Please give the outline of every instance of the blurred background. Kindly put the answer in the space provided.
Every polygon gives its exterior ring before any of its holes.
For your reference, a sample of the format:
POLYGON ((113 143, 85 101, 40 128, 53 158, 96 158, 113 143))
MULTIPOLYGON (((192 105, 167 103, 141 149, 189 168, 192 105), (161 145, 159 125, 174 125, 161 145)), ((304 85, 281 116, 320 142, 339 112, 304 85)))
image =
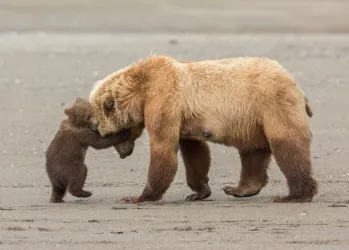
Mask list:
MULTIPOLYGON (((348 67, 349 47, 349 1, 345 0, 222 0, 212 1, 176 0, 149 1, 133 0, 62 0, 58 1, 42 0, 0 0, 0 83, 1 117, 7 117, 2 121, 0 162, 3 175, 9 175, 24 183, 48 183, 44 172, 33 179, 33 172, 21 171, 22 166, 43 170, 44 153, 60 122, 64 118, 63 109, 72 103, 76 96, 87 97, 93 83, 110 73, 152 53, 171 55, 180 60, 214 59, 237 56, 266 56, 277 60, 293 74, 309 98, 315 114, 311 121, 314 127, 314 154, 325 155, 347 144, 343 137, 344 129, 348 123, 343 117, 344 108, 347 104, 349 89, 345 79, 349 77, 348 67), (325 146, 321 143, 336 135, 336 141, 325 146), (331 114, 331 120, 324 114, 331 114)), ((133 166, 144 174, 149 159, 146 132, 134 154, 128 160, 122 161, 122 165, 133 166)), ((213 156, 218 165, 230 165, 228 148, 212 145, 213 150, 217 150, 213 156)), ((108 174, 96 175, 97 180, 115 182, 114 173, 122 168, 102 167, 108 174)), ((106 165, 115 160, 103 155, 111 151, 97 152, 103 156, 89 158, 92 165, 105 161, 106 165)), ((122 183, 129 180, 128 174, 120 173, 122 183)), ((238 177, 239 167, 231 169, 238 177)), ((4 178, 3 185, 10 183, 11 179, 4 178)), ((235 164, 240 165, 235 154, 235 164)), ((142 173, 138 177, 144 182, 142 173)), ((322 160, 319 164, 327 165, 322 160)), ((97 172, 98 168, 90 168, 97 172)))
POLYGON ((274 32, 321 32, 338 33, 348 32, 349 28, 348 12, 349 4, 346 0, 235 0, 200 1, 196 0, 165 0, 159 1, 149 0, 145 1, 139 0, 62 0, 58 1, 48 0, 1 0, 0 11, 1 20, 0 25, 0 31, 20 31, 24 32, 35 31, 80 32, 132 32, 149 33, 174 32, 178 33, 189 32, 197 33, 274 32))
MULTIPOLYGON (((349 76, 348 66, 349 50, 349 1, 343 0, 265 0, 174 1, 78 0, 49 1, 45 0, 0 0, 0 116, 4 118, 1 125, 0 164, 1 186, 6 187, 50 187, 44 169, 44 153, 64 117, 63 108, 69 106, 77 96, 87 97, 93 83, 112 72, 154 52, 158 54, 167 54, 181 60, 213 59, 237 56, 266 56, 277 60, 293 74, 308 97, 315 114, 312 120, 314 131, 313 151, 317 174, 329 177, 327 165, 333 165, 331 174, 343 179, 344 164, 332 164, 348 160, 347 148, 348 122, 344 107, 348 106, 349 87, 346 80, 349 76)), ((132 183, 141 187, 145 180, 149 158, 148 138, 146 132, 137 144, 134 155, 122 161, 116 160, 112 149, 100 151, 90 150, 87 159, 90 173, 87 182, 93 186, 132 183)), ((225 182, 238 181, 240 165, 236 150, 212 144, 213 167, 211 174, 220 178, 211 178, 212 184, 220 185, 225 182)), ((186 183, 181 166, 176 177, 180 183, 186 183)), ((279 170, 275 168, 277 178, 284 179, 279 170)))

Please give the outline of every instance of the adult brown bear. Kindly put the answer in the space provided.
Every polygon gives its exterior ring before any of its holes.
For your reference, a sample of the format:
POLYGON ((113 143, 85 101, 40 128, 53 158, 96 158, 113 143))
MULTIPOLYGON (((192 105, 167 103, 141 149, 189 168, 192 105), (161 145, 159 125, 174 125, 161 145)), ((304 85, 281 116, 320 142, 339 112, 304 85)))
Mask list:
POLYGON ((129 197, 124 200, 134 203, 159 200, 169 187, 176 173, 178 145, 184 160, 188 184, 196 193, 187 197, 191 200, 207 198, 211 194, 207 176, 210 165, 210 154, 206 141, 209 141, 235 147, 239 150, 242 166, 240 181, 237 187, 224 187, 225 193, 239 197, 244 197, 258 194, 268 181, 267 170, 272 154, 287 180, 290 195, 274 198, 275 202, 309 202, 317 192, 317 183, 312 176, 311 157, 310 147, 312 136, 307 112, 311 117, 311 111, 304 95, 288 72, 275 61, 265 58, 245 57, 187 63, 182 63, 168 56, 151 56, 130 66, 113 73, 95 85, 90 94, 90 100, 95 118, 98 120, 98 130, 103 135, 113 134, 124 128, 130 128, 144 125, 149 133, 151 152, 147 183, 140 197, 129 197), (180 133, 189 128, 193 128, 194 133, 180 133))

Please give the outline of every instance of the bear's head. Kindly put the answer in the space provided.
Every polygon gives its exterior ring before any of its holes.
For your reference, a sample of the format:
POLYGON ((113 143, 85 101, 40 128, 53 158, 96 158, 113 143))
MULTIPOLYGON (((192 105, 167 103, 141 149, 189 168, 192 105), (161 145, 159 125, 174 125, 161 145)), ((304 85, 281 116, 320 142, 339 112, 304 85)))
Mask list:
POLYGON ((77 97, 74 104, 69 108, 64 109, 64 113, 68 116, 69 120, 74 126, 79 127, 88 127, 92 129, 97 129, 96 124, 97 126, 97 122, 96 120, 92 115, 92 109, 91 105, 88 100, 78 97, 77 97))
POLYGON ((142 99, 139 94, 139 85, 131 75, 123 71, 125 70, 121 70, 107 77, 103 80, 97 82, 90 93, 89 101, 92 107, 93 116, 97 120, 99 133, 103 136, 117 133, 121 130, 133 127, 143 122, 142 99))

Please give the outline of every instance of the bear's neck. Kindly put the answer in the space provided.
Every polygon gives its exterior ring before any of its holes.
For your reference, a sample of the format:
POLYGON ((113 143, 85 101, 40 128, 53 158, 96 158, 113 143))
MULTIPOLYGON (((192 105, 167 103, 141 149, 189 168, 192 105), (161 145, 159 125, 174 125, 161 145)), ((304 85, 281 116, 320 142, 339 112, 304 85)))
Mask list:
POLYGON ((156 82, 165 82, 168 84, 176 79, 176 76, 173 64, 173 60, 169 57, 163 56, 151 56, 146 59, 138 62, 125 69, 123 73, 123 84, 117 86, 117 97, 119 109, 122 113, 122 117, 127 117, 132 123, 137 124, 144 121, 144 109, 145 101, 149 93, 152 92, 152 87, 161 86, 161 83, 156 82))

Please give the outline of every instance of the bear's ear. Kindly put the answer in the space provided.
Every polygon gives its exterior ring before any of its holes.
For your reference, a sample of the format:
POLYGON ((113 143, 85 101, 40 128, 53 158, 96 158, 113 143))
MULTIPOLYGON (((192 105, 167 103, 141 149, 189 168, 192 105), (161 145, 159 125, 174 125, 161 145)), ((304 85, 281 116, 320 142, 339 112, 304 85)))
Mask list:
MULTIPOLYGON (((129 70, 128 71, 124 76, 128 83, 129 84, 136 83, 134 84, 141 85, 147 83, 150 79, 148 72, 147 72, 140 68, 133 68, 129 70)), ((119 81, 120 85, 122 81, 119 81)))
POLYGON ((113 97, 111 96, 107 96, 109 97, 106 97, 103 103, 103 106, 106 111, 109 111, 113 109, 115 102, 113 97))
POLYGON ((66 108, 65 110, 64 108, 64 113, 69 117, 73 116, 74 114, 74 109, 72 108, 66 108))

